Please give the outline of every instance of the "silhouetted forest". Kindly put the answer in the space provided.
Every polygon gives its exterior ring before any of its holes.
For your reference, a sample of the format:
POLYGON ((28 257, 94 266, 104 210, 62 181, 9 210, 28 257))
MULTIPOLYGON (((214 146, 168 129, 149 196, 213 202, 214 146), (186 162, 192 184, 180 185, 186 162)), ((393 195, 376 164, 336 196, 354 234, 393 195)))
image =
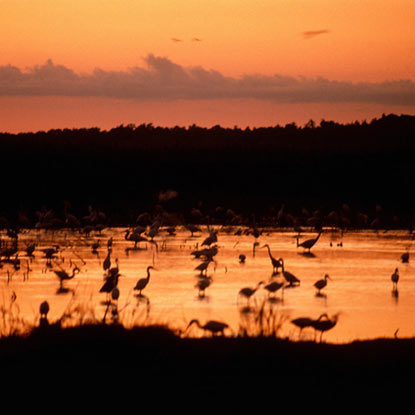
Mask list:
POLYGON ((196 126, 165 128, 149 124, 120 126, 104 131, 98 128, 54 130, 15 134, 0 133, 2 191, 0 216, 15 217, 18 211, 31 215, 42 206, 62 211, 65 202, 69 202, 74 213, 84 214, 89 206, 100 208, 116 223, 130 223, 139 213, 153 209, 159 202, 159 192, 174 189, 179 195, 162 205, 167 209, 187 215, 194 206, 206 215, 229 209, 242 214, 255 214, 259 217, 276 214, 282 207, 288 212, 299 212, 303 209, 337 209, 345 203, 357 210, 370 214, 379 206, 389 215, 410 218, 414 215, 415 192, 412 185, 415 174, 414 154, 415 146, 415 116, 389 114, 371 121, 345 124, 322 120, 319 124, 312 121, 301 127, 294 123, 281 126, 246 129, 220 127, 204 128, 196 126))

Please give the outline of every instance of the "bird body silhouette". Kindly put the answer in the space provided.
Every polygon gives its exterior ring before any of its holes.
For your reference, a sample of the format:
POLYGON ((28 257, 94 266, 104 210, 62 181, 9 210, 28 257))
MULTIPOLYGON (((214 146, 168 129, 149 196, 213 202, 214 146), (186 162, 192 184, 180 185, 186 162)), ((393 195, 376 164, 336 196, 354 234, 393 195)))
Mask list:
POLYGON ((299 241, 299 237, 297 235, 297 247, 301 247, 310 252, 311 248, 316 244, 321 235, 321 232, 319 232, 317 236, 317 237, 310 239, 304 241, 300 243, 299 241))
POLYGON ((148 285, 150 278, 150 270, 155 268, 152 266, 148 266, 147 269, 147 276, 138 280, 134 288, 135 291, 139 291, 138 295, 141 295, 143 289, 148 285))
POLYGON ((285 279, 288 283, 288 286, 292 287, 293 286, 300 285, 300 281, 295 275, 290 272, 285 270, 284 263, 283 261, 282 263, 282 274, 285 279))
POLYGON ((279 290, 284 288, 284 282, 274 281, 272 281, 265 285, 264 284, 264 289, 268 291, 268 295, 270 296, 274 294, 279 290))
POLYGON ((202 326, 198 319, 194 319, 192 320, 191 320, 187 327, 185 331, 187 331, 192 324, 195 324, 200 328, 205 331, 206 331, 210 332, 212 336, 217 335, 219 334, 224 335, 224 330, 228 328, 229 327, 227 323, 217 321, 213 320, 209 320, 208 322, 203 325, 202 326))
POLYGON ((319 280, 314 283, 314 287, 317 289, 317 293, 318 295, 320 294, 322 289, 327 285, 327 280, 330 279, 331 279, 328 274, 325 274, 323 278, 319 280))
POLYGON ((260 281, 257 285, 256 287, 245 287, 241 289, 240 290, 238 294, 238 300, 241 296, 246 298, 248 302, 248 304, 250 299, 264 282, 262 281, 260 281))
POLYGON ((313 319, 309 317, 300 317, 292 320, 291 319, 291 323, 298 327, 300 330, 300 336, 303 329, 308 327, 312 327, 313 319))
POLYGON ((315 330, 320 332, 320 342, 322 341, 322 337, 323 333, 333 328, 337 323, 339 314, 334 315, 330 320, 329 316, 325 313, 321 315, 320 315, 318 319, 311 321, 311 325, 315 330))
POLYGON ((283 267, 283 260, 282 258, 276 259, 271 253, 271 252, 270 248, 268 244, 266 244, 261 248, 267 248, 270 259, 272 264, 273 270, 273 274, 277 274, 279 269, 283 267))
POLYGON ((210 277, 202 276, 197 282, 195 285, 195 288, 197 288, 199 292, 198 293, 199 297, 204 297, 205 293, 205 290, 210 286, 212 282, 212 278, 210 277))
POLYGON ((391 278, 393 285, 393 290, 396 291, 397 291, 397 286, 399 279, 399 272, 397 267, 394 272, 391 276, 391 278))
POLYGON ((134 242, 134 248, 137 248, 138 243, 141 242, 148 242, 148 239, 137 232, 131 232, 128 228, 125 232, 125 240, 131 241, 134 242))
POLYGON ((72 271, 72 273, 70 276, 65 270, 59 269, 61 270, 53 270, 57 277, 59 278, 60 282, 60 286, 62 289, 63 285, 63 282, 67 280, 73 279, 75 277, 76 273, 80 272, 80 270, 78 267, 74 267, 72 271))

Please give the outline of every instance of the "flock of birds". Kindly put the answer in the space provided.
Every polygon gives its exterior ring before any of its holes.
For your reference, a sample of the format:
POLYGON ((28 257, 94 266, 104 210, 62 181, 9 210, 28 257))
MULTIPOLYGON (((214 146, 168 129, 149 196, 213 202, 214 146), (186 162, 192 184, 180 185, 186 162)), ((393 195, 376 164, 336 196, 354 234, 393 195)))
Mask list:
MULTIPOLYGON (((253 247, 253 255, 256 249, 266 249, 272 266, 272 277, 270 281, 260 281, 253 287, 242 287, 237 294, 238 304, 240 299, 245 298, 248 307, 251 299, 261 287, 267 292, 269 299, 275 299, 279 292, 283 301, 284 289, 288 287, 295 287, 300 285, 300 279, 286 268, 283 257, 275 258, 272 254, 269 244, 260 245, 257 239, 259 235, 254 232, 255 240, 253 247)), ((200 262, 194 269, 198 271, 197 280, 195 287, 200 298, 204 297, 207 290, 213 281, 213 277, 208 275, 208 267, 213 266, 216 270, 217 262, 214 257, 218 254, 218 231, 208 227, 208 235, 197 248, 191 251, 191 256, 200 262)), ((104 280, 98 292, 106 294, 107 312, 111 304, 117 301, 120 295, 118 284, 121 275, 117 257, 113 262, 111 257, 113 250, 113 239, 109 238, 106 245, 107 250, 102 266, 104 273, 104 280)), ((59 283, 58 293, 64 293, 68 291, 65 284, 81 272, 81 265, 70 261, 70 272, 62 268, 62 263, 57 259, 60 249, 59 244, 42 249, 46 267, 52 271, 58 279, 59 283)), ((138 245, 142 242, 154 246, 157 253, 159 249, 158 242, 154 239, 159 233, 161 224, 154 224, 150 227, 139 227, 125 230, 124 239, 133 243, 133 247, 127 249, 141 249, 138 245)), ((327 313, 323 313, 318 318, 302 317, 290 320, 292 324, 299 328, 300 334, 304 328, 313 328, 320 336, 321 341, 323 333, 335 327, 338 321, 339 314, 329 317, 327 313)), ((185 330, 185 334, 193 324, 212 335, 224 334, 225 330, 230 330, 229 324, 211 319, 202 325, 198 319, 192 319, 185 330)), ((0 252, 0 268, 6 263, 11 264, 18 270, 20 266, 16 236, 16 242, 12 247, 2 248, 0 252)), ((133 289, 138 297, 143 297, 143 292, 150 282, 151 272, 158 269, 153 265, 148 265, 146 269, 146 276, 138 279, 133 289)), ((322 236, 320 230, 315 237, 300 242, 300 235, 296 239, 296 247, 304 249, 303 254, 311 254, 311 250, 322 236)), ((40 306, 40 323, 45 326, 48 321, 47 316, 50 309, 48 302, 44 301, 40 306)), ((321 291, 326 287, 330 276, 326 273, 323 278, 318 280, 314 284, 317 296, 322 295, 321 291)), ((394 292, 398 291, 399 272, 397 267, 391 277, 394 292)), ((25 249, 27 258, 33 258, 36 248, 36 244, 28 244, 25 249)), ((200 227, 188 226, 192 238, 195 233, 201 231, 200 227)), ((99 241, 91 244, 92 252, 96 253, 100 245, 99 241)), ((404 253, 401 258, 402 262, 409 262, 409 253, 404 253)), ((246 255, 240 253, 239 261, 242 265, 246 260, 246 255)), ((166 229, 170 235, 174 235, 174 229, 166 229)))

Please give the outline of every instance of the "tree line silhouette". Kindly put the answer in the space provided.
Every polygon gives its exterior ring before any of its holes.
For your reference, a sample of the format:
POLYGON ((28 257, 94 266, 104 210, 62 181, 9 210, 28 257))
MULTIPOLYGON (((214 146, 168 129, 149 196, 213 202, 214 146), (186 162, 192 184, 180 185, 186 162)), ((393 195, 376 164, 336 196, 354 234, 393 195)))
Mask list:
POLYGON ((372 120, 345 124, 323 120, 317 125, 312 119, 302 127, 293 123, 260 128, 226 128, 219 126, 205 128, 194 125, 186 127, 158 127, 151 124, 123 125, 107 130, 97 128, 63 129, 14 134, 0 133, 2 191, 0 214, 13 215, 20 209, 37 210, 41 205, 59 206, 68 199, 80 212, 90 205, 99 206, 112 213, 118 222, 127 221, 139 210, 146 210, 155 204, 160 190, 175 189, 180 197, 170 203, 171 209, 184 210, 197 205, 211 209, 219 205, 247 213, 258 212, 271 212, 283 205, 292 209, 310 208, 323 206, 328 209, 347 203, 363 210, 371 210, 380 205, 392 214, 412 216, 414 203, 413 180, 415 173, 413 158, 415 147, 415 116, 389 114, 372 120))

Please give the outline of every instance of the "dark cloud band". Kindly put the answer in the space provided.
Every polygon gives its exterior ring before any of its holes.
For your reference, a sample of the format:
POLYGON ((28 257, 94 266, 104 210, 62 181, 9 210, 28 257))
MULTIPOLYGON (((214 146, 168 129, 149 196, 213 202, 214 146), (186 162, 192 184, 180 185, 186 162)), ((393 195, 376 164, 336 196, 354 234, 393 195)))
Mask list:
POLYGON ((366 82, 354 83, 342 81, 334 81, 319 77, 315 79, 277 75, 270 76, 260 75, 245 75, 237 78, 226 76, 215 70, 207 70, 201 67, 183 67, 164 57, 159 57, 149 54, 145 59, 146 67, 134 67, 125 71, 106 71, 99 68, 88 74, 79 74, 64 66, 55 64, 49 60, 45 64, 22 70, 14 66, 0 66, 0 96, 54 96, 101 97, 142 100, 156 99, 171 100, 182 99, 193 100, 216 99, 251 99, 268 100, 278 103, 293 103, 356 102, 379 103, 398 105, 415 105, 415 82, 408 80, 401 80, 373 83, 366 82))

